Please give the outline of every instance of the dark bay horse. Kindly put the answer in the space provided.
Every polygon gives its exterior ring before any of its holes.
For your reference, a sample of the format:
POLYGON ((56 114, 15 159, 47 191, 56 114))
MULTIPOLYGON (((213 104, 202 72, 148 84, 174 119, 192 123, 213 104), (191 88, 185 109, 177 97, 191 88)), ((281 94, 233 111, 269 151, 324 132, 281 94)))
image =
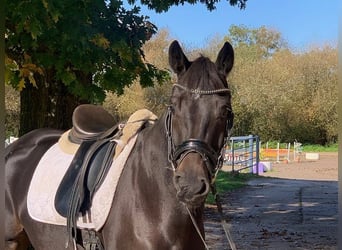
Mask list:
MULTIPOLYGON (((173 87, 169 107, 162 117, 152 126, 145 129, 141 132, 126 164, 118 184, 111 210, 104 226, 99 232, 104 248, 112 250, 137 249, 205 249, 203 217, 204 202, 221 164, 223 148, 232 125, 233 115, 231 105, 231 95, 226 78, 233 66, 234 54, 232 47, 227 41, 220 51, 215 63, 202 56, 193 61, 188 60, 176 40, 169 47, 169 64, 178 77, 178 81, 173 87)), ((26 249, 30 243, 36 250, 65 249, 66 227, 37 222, 30 217, 27 210, 27 192, 35 169, 41 157, 61 137, 62 131, 47 129, 39 129, 25 135, 6 148, 6 198, 5 202, 6 228, 5 240, 7 249, 26 249)), ((67 249, 73 249, 73 245, 69 244, 67 249)), ((77 249, 84 249, 79 244, 77 249)))

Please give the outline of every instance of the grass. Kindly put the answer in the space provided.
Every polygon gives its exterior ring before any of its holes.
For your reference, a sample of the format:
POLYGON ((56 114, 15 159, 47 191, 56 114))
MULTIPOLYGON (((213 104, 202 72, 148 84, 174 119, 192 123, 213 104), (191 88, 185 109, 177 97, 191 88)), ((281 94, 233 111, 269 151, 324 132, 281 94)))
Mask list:
MULTIPOLYGON (((316 144, 302 144, 303 152, 338 152, 338 143, 334 143, 324 146, 316 144)), ((273 141, 269 141, 268 144, 268 148, 272 149, 276 149, 277 147, 277 143, 279 142, 273 141)), ((280 143, 280 149, 284 149, 287 148, 288 144, 289 143, 280 143)), ((266 143, 263 143, 261 147, 262 149, 266 148, 266 143)), ((291 149, 293 149, 293 143, 291 143, 291 149)))
POLYGON ((303 145, 303 151, 306 152, 338 152, 338 145, 336 142, 335 144, 327 145, 328 146, 316 145, 303 145))
MULTIPOLYGON (((245 186, 247 181, 251 179, 252 177, 256 177, 256 175, 251 174, 239 173, 235 173, 220 171, 217 176, 216 181, 216 186, 218 194, 221 195, 229 191, 240 188, 245 186)), ((211 204, 215 204, 214 196, 210 193, 207 198, 207 199, 206 203, 211 204)))

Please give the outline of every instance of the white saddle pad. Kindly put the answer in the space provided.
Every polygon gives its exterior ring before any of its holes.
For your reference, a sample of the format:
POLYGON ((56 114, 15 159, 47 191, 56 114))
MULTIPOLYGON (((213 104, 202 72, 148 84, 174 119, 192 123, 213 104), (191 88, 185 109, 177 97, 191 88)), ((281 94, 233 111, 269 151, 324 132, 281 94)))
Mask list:
MULTIPOLYGON (((66 218, 59 215, 54 206, 55 195, 59 185, 72 160, 74 155, 68 154, 62 151, 56 142, 44 155, 38 165, 32 178, 28 193, 27 202, 28 212, 32 218, 40 222, 59 225, 66 225, 66 218)), ((104 224, 108 216, 114 197, 116 187, 127 159, 136 141, 137 135, 135 135, 124 148, 119 156, 115 160, 110 168, 106 177, 98 191, 95 193, 90 211, 86 216, 78 218, 77 226, 80 228, 85 228, 99 230, 104 224)))

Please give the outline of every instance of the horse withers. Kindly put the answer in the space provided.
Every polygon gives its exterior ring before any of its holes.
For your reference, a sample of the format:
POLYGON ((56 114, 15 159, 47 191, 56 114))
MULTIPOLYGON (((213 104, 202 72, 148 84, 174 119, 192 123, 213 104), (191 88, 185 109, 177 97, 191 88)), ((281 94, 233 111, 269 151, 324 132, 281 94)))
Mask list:
MULTIPOLYGON (((232 46, 226 41, 214 62, 202 56, 193 61, 189 61, 183 52, 178 42, 174 40, 169 49, 169 62, 172 69, 177 75, 178 81, 173 87, 169 106, 163 115, 151 126, 147 127, 140 132, 133 148, 126 162, 117 186, 109 214, 103 226, 97 233, 104 249, 159 249, 205 249, 203 217, 204 203, 211 186, 222 163, 222 156, 233 120, 230 90, 226 79, 233 66, 234 54, 232 46)), ((27 249, 30 244, 37 250, 58 249, 83 249, 82 241, 77 241, 77 245, 65 244, 68 239, 65 226, 38 222, 30 217, 27 207, 27 196, 31 180, 37 166, 43 156, 59 139, 64 132, 50 129, 40 129, 28 133, 6 148, 6 198, 5 202, 6 228, 5 240, 7 249, 27 249)))

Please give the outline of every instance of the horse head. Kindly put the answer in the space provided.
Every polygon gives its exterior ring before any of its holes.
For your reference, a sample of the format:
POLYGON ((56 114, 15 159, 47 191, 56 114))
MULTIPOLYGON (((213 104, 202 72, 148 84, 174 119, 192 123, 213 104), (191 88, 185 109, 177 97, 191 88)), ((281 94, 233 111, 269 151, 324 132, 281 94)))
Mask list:
POLYGON ((234 58, 234 54, 232 46, 227 42, 223 46, 218 55, 215 63, 209 59, 202 56, 193 61, 189 61, 183 52, 178 42, 174 41, 170 46, 169 51, 169 62, 172 69, 177 75, 178 81, 173 87, 170 104, 166 120, 166 127, 169 145, 169 160, 173 166, 174 174, 173 180, 177 193, 177 198, 182 202, 191 207, 196 208, 203 204, 218 171, 222 165, 224 149, 233 121, 233 114, 231 106, 231 95, 226 78, 233 66, 234 58))

